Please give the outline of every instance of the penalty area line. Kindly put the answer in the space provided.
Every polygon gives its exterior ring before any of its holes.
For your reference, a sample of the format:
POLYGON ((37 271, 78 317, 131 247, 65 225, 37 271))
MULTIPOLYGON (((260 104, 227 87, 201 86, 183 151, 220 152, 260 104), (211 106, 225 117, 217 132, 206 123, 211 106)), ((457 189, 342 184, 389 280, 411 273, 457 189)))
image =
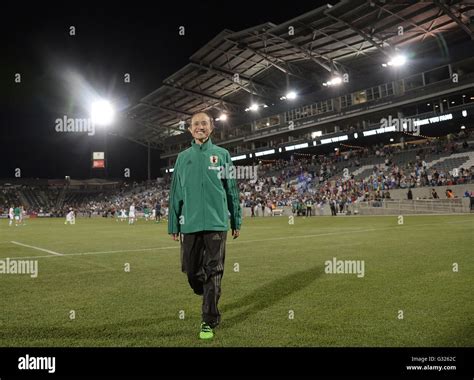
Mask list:
MULTIPOLYGON (((58 257, 58 255, 62 257, 69 256, 94 255, 99 254, 119 253, 138 252, 144 251, 161 250, 168 249, 179 248, 178 244, 177 246, 165 247, 148 248, 138 249, 124 250, 102 251, 81 252, 75 253, 68 253, 53 255, 38 256, 26 257, 17 257, 14 259, 20 259, 41 258, 45 258, 58 257)), ((53 251, 49 251, 47 252, 51 252, 53 251)))
POLYGON ((11 241, 12 244, 14 244, 25 247, 41 251, 49 253, 53 255, 59 256, 63 256, 63 254, 50 250, 26 244, 14 241, 11 241))
MULTIPOLYGON (((228 241, 228 245, 232 246, 250 243, 270 242, 284 240, 306 238, 311 238, 336 235, 370 232, 375 232, 396 229, 403 229, 403 227, 414 228, 425 226, 439 226, 441 227, 445 224, 441 222, 439 223, 433 223, 396 225, 379 228, 356 229, 346 230, 342 230, 335 232, 331 232, 315 234, 300 235, 296 235, 281 237, 276 237, 252 240, 228 241)), ((53 253, 54 255, 28 257, 18 257, 14 259, 38 258, 63 257, 71 256, 92 255, 115 253, 142 252, 147 251, 161 250, 180 249, 180 244, 175 245, 177 246, 159 247, 136 249, 115 250, 109 251, 97 251, 73 253, 66 253, 62 254, 32 246, 27 246, 29 247, 45 251, 49 253, 53 253)), ((16 244, 25 245, 21 243, 11 242, 16 244)), ((450 222, 453 224, 459 222, 450 222)))

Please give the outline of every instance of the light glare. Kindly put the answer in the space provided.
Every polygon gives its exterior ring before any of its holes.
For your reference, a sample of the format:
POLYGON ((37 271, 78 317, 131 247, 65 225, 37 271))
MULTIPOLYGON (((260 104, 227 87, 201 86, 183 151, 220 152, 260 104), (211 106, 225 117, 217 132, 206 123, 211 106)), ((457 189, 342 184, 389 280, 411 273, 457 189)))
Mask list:
POLYGON ((104 100, 100 100, 93 103, 91 107, 91 121, 96 125, 108 126, 107 125, 111 124, 114 118, 114 110, 112 106, 108 101, 104 100))

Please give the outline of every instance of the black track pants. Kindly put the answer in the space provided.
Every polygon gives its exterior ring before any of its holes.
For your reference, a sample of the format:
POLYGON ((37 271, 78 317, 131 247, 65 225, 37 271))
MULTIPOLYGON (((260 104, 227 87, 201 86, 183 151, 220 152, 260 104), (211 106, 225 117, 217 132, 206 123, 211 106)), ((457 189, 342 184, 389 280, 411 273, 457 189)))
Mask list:
POLYGON ((187 274, 189 284, 196 294, 203 295, 202 314, 202 320, 207 323, 212 327, 218 326, 220 319, 220 314, 218 308, 218 303, 221 293, 221 281, 224 271, 225 247, 227 231, 203 231, 199 232, 186 234, 181 234, 181 257, 182 271, 187 274))

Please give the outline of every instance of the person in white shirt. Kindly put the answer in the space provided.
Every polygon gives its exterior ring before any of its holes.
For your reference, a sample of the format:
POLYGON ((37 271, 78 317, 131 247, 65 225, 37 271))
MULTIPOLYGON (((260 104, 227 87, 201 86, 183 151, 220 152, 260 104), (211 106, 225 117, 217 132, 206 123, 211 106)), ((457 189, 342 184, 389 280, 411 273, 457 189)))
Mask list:
POLYGON ((135 206, 133 202, 129 209, 129 224, 134 224, 135 220, 135 206))
POLYGON ((66 217, 65 225, 67 225, 68 221, 71 225, 75 224, 75 214, 73 209, 69 209, 69 211, 66 217))
POLYGON ((8 214, 9 222, 9 226, 12 226, 14 218, 14 211, 13 207, 10 207, 9 210, 8 214))
POLYGON ((20 208, 20 224, 25 225, 25 222, 24 222, 26 214, 26 211, 22 205, 20 208))

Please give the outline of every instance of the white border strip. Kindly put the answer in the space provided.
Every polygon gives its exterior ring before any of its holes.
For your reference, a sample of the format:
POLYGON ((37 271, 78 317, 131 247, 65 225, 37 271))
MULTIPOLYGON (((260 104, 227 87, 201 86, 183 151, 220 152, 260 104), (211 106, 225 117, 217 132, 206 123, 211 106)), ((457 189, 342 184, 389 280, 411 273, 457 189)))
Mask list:
POLYGON ((35 249, 41 251, 42 251, 53 254, 53 255, 62 256, 64 254, 53 251, 45 249, 38 247, 33 246, 21 243, 15 241, 11 241, 11 243, 29 248, 35 249))
MULTIPOLYGON (((334 232, 330 232, 317 234, 301 235, 297 235, 281 237, 251 240, 247 240, 235 242, 231 240, 226 244, 233 245, 239 245, 249 243, 284 240, 306 238, 311 238, 323 236, 340 235, 341 233, 348 234, 352 233, 369 232, 389 230, 396 228, 403 228, 403 226, 394 225, 381 228, 355 229, 343 231, 339 230, 334 232)), ((138 252, 160 250, 168 250, 181 248, 178 244, 174 246, 137 249, 131 249, 107 251, 98 251, 62 254, 48 250, 36 247, 26 245, 12 241, 12 243, 18 244, 48 252, 54 255, 25 257, 15 257, 15 259, 46 258, 61 256, 69 256, 92 255, 98 254, 119 253, 138 252)), ((436 226, 442 227, 444 223, 427 223, 423 224, 408 225, 409 227, 436 226)), ((451 222, 445 222, 451 224, 465 224, 467 221, 453 221, 451 222)))

